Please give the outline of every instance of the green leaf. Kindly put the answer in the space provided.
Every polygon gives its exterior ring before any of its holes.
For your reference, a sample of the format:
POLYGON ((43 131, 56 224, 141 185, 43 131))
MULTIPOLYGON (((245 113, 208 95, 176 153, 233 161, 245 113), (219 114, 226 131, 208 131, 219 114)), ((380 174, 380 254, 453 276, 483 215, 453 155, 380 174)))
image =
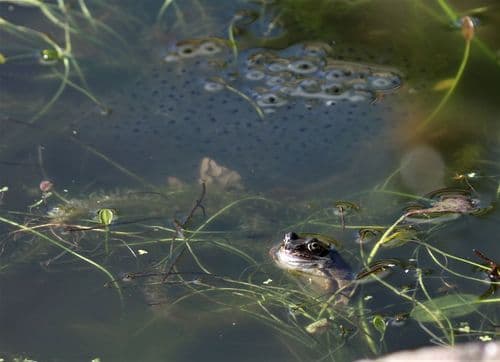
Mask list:
POLYGON ((376 330, 383 336, 385 333, 386 328, 386 324, 384 319, 383 317, 379 315, 375 315, 372 320, 372 323, 376 330))
POLYGON ((47 62, 51 62, 56 61, 60 59, 60 56, 57 50, 53 49, 45 49, 41 51, 41 57, 43 61, 47 62))
POLYGON ((416 305, 409 315, 414 319, 420 322, 434 322, 437 320, 442 320, 446 318, 453 318, 463 316, 474 312, 478 307, 478 297, 470 294, 455 294, 441 297, 421 303, 421 305, 416 305))
POLYGON ((114 218, 114 211, 110 209, 104 208, 99 210, 98 211, 97 215, 98 217, 98 221, 102 224, 106 226, 109 226, 112 222, 114 218))

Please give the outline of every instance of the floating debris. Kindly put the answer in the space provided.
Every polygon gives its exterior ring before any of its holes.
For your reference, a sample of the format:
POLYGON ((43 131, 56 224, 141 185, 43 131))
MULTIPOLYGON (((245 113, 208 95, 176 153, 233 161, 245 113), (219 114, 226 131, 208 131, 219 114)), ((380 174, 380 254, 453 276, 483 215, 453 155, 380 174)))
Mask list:
POLYGON ((226 190, 231 189, 242 189, 243 187, 241 177, 238 173, 218 164, 215 160, 205 157, 201 162, 199 180, 200 182, 204 182, 207 186, 210 185, 214 185, 226 190))
POLYGON ((309 334, 318 335, 325 333, 331 326, 332 324, 330 320, 326 318, 323 318, 310 324, 305 327, 305 329, 309 334))
POLYGON ((406 209, 406 220, 417 223, 428 222, 440 222, 455 218, 463 214, 481 214, 489 210, 489 208, 481 208, 479 199, 472 198, 468 190, 453 189, 452 188, 436 190, 425 197, 431 201, 427 205, 421 204, 415 204, 406 209))
POLYGON ((42 193, 46 193, 51 191, 52 190, 54 185, 53 184, 51 181, 47 180, 40 181, 39 188, 42 193))
POLYGON ((488 278, 489 278, 491 282, 500 282, 500 264, 499 264, 495 261, 491 259, 478 250, 474 248, 474 253, 480 258, 487 263, 487 264, 490 268, 489 272, 488 273, 488 278))

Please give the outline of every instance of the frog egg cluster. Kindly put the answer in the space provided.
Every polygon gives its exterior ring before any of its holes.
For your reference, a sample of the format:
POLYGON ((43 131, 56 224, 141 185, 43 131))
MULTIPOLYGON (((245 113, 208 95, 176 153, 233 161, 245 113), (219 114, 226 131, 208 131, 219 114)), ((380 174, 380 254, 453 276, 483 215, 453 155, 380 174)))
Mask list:
POLYGON ((390 93, 401 86, 401 78, 396 72, 369 65, 339 61, 330 58, 322 48, 304 46, 301 52, 293 56, 286 57, 274 52, 261 51, 248 57, 244 74, 244 78, 253 84, 254 96, 258 105, 270 111, 274 108, 282 106, 293 99, 302 99, 310 101, 321 101, 328 105, 332 105, 341 100, 353 102, 371 101, 375 99, 378 93, 390 93))
POLYGON ((206 57, 215 55, 221 53, 225 48, 219 40, 215 39, 192 39, 177 43, 173 49, 167 53, 163 60, 166 62, 174 62, 186 59, 198 57, 206 57))
MULTIPOLYGON (((243 87, 260 107, 268 114, 294 100, 301 99, 307 102, 308 106, 319 103, 323 103, 330 106, 339 101, 360 102, 369 102, 377 98, 377 94, 391 92, 400 87, 401 83, 401 78, 397 72, 372 65, 360 63, 335 60, 330 56, 331 50, 326 44, 316 43, 290 47, 279 52, 261 51, 250 53, 237 64, 239 68, 231 77, 218 74, 216 82, 212 78, 206 81, 203 86, 205 91, 210 92, 221 91, 234 82, 238 82, 235 88, 243 87), (234 74, 238 74, 236 80, 234 74)), ((227 45, 222 39, 212 38, 194 39, 180 42, 163 58, 167 62, 176 62, 198 57, 211 57, 217 55, 225 64, 229 64, 232 56, 227 45)))

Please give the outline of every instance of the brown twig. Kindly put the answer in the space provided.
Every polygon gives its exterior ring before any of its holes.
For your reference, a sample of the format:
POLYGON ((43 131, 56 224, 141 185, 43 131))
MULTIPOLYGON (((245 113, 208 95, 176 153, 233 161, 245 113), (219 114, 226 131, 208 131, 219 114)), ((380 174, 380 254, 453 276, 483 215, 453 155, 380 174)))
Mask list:
MULTIPOLYGON (((202 203, 206 194, 206 185, 203 181, 202 185, 202 189, 201 193, 199 197, 196 201, 190 212, 182 224, 175 218, 173 222, 176 230, 176 236, 175 234, 172 240, 172 244, 177 236, 182 239, 185 239, 184 235, 184 231, 186 227, 191 221, 197 209, 201 209, 205 218, 206 214, 205 209, 202 203)), ((162 282, 163 283, 167 279, 173 269, 180 258, 184 254, 186 247, 184 244, 181 251, 176 255, 167 271, 166 270, 162 282)))

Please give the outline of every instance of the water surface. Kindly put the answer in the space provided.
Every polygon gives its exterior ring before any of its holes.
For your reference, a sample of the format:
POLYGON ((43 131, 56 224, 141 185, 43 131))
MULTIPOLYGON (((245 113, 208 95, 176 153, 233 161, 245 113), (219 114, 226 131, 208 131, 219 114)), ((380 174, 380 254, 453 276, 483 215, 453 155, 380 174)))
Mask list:
POLYGON ((500 9, 486 1, 451 1, 447 4, 355 1, 192 1, 180 2, 48 2, 34 7, 5 3, 0 8, 4 22, 0 23, 4 64, 0 64, 0 189, 1 223, 0 276, 0 358, 25 357, 37 360, 194 360, 202 357, 207 360, 349 360, 436 343, 447 344, 496 338, 498 294, 487 275, 490 267, 473 249, 497 261, 499 174, 498 85, 500 81, 496 24, 500 9), (292 275, 275 267, 267 251, 290 230, 331 237, 355 273, 377 260, 393 272, 381 279, 361 284, 346 306, 327 302, 331 295, 312 292, 292 275), (450 187, 452 195, 469 198, 481 212, 454 212, 449 218, 402 220, 394 230, 401 233, 381 249, 375 246, 389 226, 418 203, 420 208, 433 207, 451 192, 428 193, 450 187), (459 18, 473 16, 476 32, 468 50, 459 18), (328 324, 323 333, 309 334, 306 327, 318 319, 328 324), (446 316, 427 320, 418 312, 423 305, 446 316), (111 211, 114 220, 107 226, 100 216, 103 209, 111 211), (45 179, 54 187, 45 193, 38 185, 45 179), (453 297, 442 306, 439 297, 453 297), (460 307, 446 311, 455 302, 460 307), (463 74, 456 76, 462 62, 463 74))

